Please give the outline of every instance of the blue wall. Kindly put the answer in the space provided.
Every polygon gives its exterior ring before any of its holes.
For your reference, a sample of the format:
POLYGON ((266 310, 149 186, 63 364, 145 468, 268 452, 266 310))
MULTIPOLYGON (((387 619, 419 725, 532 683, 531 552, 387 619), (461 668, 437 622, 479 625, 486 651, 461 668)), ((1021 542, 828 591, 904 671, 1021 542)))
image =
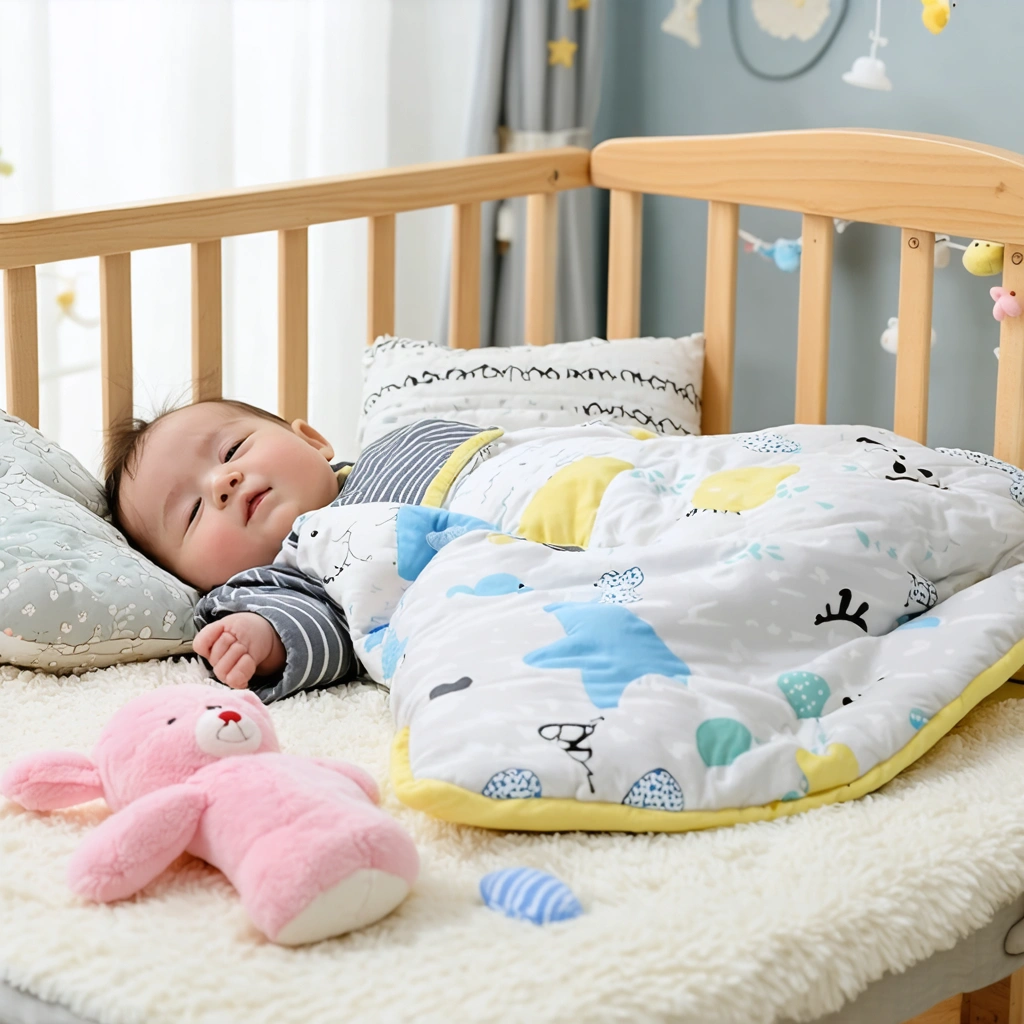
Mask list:
MULTIPOLYGON (((935 38, 922 27, 919 0, 885 0, 883 33, 891 42, 882 52, 894 90, 883 94, 849 86, 840 79, 856 57, 868 51, 875 6, 872 0, 852 0, 846 23, 824 59, 811 72, 787 83, 768 83, 755 78, 740 67, 729 40, 726 0, 705 0, 700 9, 702 44, 697 50, 659 30, 672 0, 610 0, 607 64, 597 136, 700 134, 843 126, 878 127, 944 134, 980 141, 1024 153, 1024 116, 1016 74, 1024 41, 1023 0, 960 0, 947 29, 935 38)), ((836 238, 828 421, 891 425, 895 358, 882 350, 878 339, 898 304, 898 229, 854 224, 836 238)), ((987 289, 999 279, 971 277, 954 254, 948 269, 936 271, 934 319, 938 340, 932 354, 929 443, 991 451, 997 362, 991 351, 999 341, 987 289)), ((764 259, 741 253, 738 288, 737 369, 733 424, 739 431, 792 421, 794 394, 798 275, 782 273, 764 259)), ((706 204, 653 196, 645 200, 642 332, 674 336, 699 329, 702 322, 706 204)), ((795 66, 808 57, 824 34, 808 43, 775 41, 757 29, 749 13, 749 0, 740 0, 742 34, 751 58, 772 71, 795 66)), ((800 234, 799 215, 744 207, 740 225, 767 241, 800 234)), ((607 238, 604 219, 598 237, 607 238)))

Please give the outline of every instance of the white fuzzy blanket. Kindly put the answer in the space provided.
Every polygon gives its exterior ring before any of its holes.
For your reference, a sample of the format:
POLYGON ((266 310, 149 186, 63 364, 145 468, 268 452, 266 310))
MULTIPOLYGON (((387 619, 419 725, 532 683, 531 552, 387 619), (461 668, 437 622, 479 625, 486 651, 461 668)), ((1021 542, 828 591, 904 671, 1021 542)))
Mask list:
MULTIPOLYGON (((441 823, 401 808, 387 792, 386 805, 414 832, 423 856, 423 876, 403 908, 379 925, 345 938, 298 950, 275 947, 253 932, 222 875, 187 857, 134 900, 111 906, 86 905, 71 896, 62 881, 66 860, 81 838, 106 813, 100 804, 46 817, 0 803, 0 970, 7 981, 105 1024, 260 1024, 380 1021, 602 1021, 769 1022, 786 1016, 805 1021, 837 1008, 887 969, 902 970, 986 923, 998 908, 1024 889, 1024 700, 981 707, 928 756, 876 795, 778 821, 685 835, 528 835, 491 833, 441 823), (587 912, 575 921, 541 928, 505 919, 482 906, 476 891, 480 876, 494 869, 523 864, 553 871, 574 889, 587 912)), ((61 678, 0 668, 0 768, 21 752, 57 745, 87 751, 109 715, 129 698, 153 686, 202 678, 196 662, 159 662, 61 678)), ((284 750, 346 757, 367 766, 383 783, 391 728, 385 697, 372 687, 352 687, 292 698, 272 706, 284 750)))

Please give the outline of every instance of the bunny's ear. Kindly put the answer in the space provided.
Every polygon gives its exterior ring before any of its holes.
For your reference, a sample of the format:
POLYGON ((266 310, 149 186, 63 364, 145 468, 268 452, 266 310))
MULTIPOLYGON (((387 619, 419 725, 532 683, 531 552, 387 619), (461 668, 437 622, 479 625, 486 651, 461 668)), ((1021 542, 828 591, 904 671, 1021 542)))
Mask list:
POLYGON ((0 794, 30 810, 39 811, 68 807, 103 797, 104 793, 98 769, 88 757, 80 753, 54 751, 29 754, 15 761, 0 778, 0 794))

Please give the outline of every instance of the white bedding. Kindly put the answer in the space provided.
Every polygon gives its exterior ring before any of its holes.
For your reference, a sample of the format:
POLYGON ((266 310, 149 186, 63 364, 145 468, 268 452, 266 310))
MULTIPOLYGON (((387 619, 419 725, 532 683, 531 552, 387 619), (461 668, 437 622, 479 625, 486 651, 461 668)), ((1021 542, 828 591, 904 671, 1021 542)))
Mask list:
MULTIPOLYGON (((424 859, 423 877, 397 914, 363 933, 302 950, 266 944, 248 925, 234 894, 217 873, 186 857, 136 899, 109 908, 81 904, 63 886, 66 858, 104 813, 97 805, 46 816, 0 804, 0 962, 4 979, 104 1024, 246 1024, 436 1022, 677 1021, 683 1024, 762 1024, 789 1017, 805 1021, 834 1009, 888 969, 898 972, 978 928, 1024 887, 1024 701, 980 708, 925 758, 873 796, 773 822, 681 835, 511 835, 453 826, 401 807, 385 781, 391 718, 384 695, 371 687, 351 687, 291 698, 270 708, 284 748, 300 754, 348 757, 370 769, 385 788, 385 805, 414 833, 424 859), (575 921, 544 928, 504 919, 481 905, 476 888, 485 872, 520 863, 555 872, 575 890, 587 912, 575 921)), ((113 710, 149 687, 202 678, 197 664, 164 662, 112 668, 77 679, 0 669, 0 768, 22 752, 54 746, 88 750, 113 710)))

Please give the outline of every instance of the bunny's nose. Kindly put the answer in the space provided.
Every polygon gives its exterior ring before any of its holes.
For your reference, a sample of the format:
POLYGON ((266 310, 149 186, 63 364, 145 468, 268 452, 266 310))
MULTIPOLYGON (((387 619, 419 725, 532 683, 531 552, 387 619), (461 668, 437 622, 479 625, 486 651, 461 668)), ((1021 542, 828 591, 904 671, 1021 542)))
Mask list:
POLYGON ((224 710, 217 716, 226 723, 231 722, 239 722, 241 719, 241 715, 235 711, 229 710, 224 710))

